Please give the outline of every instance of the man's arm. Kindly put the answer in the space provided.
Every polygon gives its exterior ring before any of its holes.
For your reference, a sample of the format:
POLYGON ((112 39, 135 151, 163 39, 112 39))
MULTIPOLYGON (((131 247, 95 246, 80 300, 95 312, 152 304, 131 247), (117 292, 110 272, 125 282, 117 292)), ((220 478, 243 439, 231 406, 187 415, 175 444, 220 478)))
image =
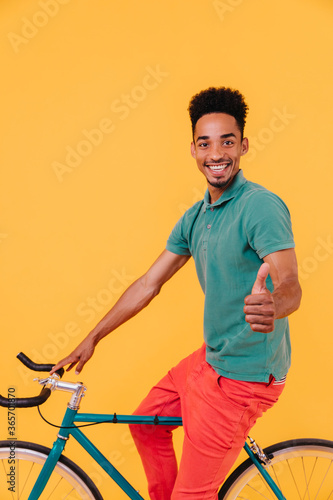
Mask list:
POLYGON ((60 361, 55 365, 50 373, 54 373, 58 369, 69 364, 67 371, 71 369, 76 365, 76 374, 80 373, 83 367, 93 354, 96 346, 100 340, 134 316, 148 305, 151 301, 160 291, 162 286, 166 282, 189 260, 189 256, 175 254, 165 249, 146 273, 129 286, 113 307, 71 354, 60 361))
POLYGON ((259 270, 258 274, 250 295, 245 298, 245 304, 244 309, 246 322, 249 322, 253 331, 268 333, 274 330, 274 320, 288 316, 298 308, 300 304, 302 292, 298 279, 298 272, 296 256, 294 249, 287 249, 267 255, 264 259, 264 263, 259 270), (266 286, 265 282, 269 273, 274 286, 274 293, 270 293, 266 286))

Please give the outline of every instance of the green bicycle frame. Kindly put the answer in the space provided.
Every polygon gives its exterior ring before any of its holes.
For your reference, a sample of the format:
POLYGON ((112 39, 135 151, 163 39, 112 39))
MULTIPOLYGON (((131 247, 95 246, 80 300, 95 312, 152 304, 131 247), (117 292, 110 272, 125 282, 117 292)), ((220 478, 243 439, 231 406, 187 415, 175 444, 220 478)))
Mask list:
MULTIPOLYGON (((30 494, 28 500, 38 500, 44 489, 64 449, 69 436, 72 435, 78 442, 132 500, 145 500, 96 447, 74 423, 108 423, 162 425, 182 425, 182 419, 179 417, 161 417, 106 414, 78 413, 78 410, 67 408, 58 436, 30 494)), ((246 443, 244 448, 276 496, 278 500, 286 500, 272 479, 262 466, 256 456, 246 443)))
POLYGON ((278 500, 286 500, 286 499, 271 477, 262 465, 258 458, 256 454, 254 454, 247 442, 246 444, 245 442, 244 448, 247 453, 252 461, 257 468, 264 479, 270 487, 273 492, 276 496, 278 500))

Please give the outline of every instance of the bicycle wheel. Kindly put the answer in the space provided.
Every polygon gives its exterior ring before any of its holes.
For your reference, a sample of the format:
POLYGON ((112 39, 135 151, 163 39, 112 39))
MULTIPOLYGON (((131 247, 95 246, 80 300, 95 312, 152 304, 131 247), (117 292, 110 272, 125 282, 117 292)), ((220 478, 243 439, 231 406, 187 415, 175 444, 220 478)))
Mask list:
MULTIPOLYGON (((266 469, 278 486, 287 500, 333 500, 333 442, 319 439, 297 439, 279 443, 264 449, 266 455, 271 457, 271 464, 266 469)), ((276 500, 275 496, 251 460, 249 458, 233 472, 221 488, 218 496, 218 500, 261 500, 265 499, 276 500)))
MULTIPOLYGON (((28 499, 30 493, 35 483, 39 473, 51 449, 34 443, 19 441, 15 441, 15 448, 10 449, 9 441, 0 441, 0 496, 1 500, 12 500, 17 499, 24 500, 28 499)), ((96 487, 87 474, 74 463, 66 457, 61 456, 40 498, 42 500, 50 499, 57 500, 104 500, 96 487)))

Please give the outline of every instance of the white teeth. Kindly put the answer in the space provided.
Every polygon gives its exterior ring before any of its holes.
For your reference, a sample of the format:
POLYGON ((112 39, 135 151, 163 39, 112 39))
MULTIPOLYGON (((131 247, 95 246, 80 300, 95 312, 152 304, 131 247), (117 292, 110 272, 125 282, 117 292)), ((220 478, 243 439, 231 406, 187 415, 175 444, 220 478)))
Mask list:
POLYGON ((210 165, 209 164, 209 168, 212 170, 217 171, 223 171, 228 165, 221 166, 221 165, 216 166, 210 165))

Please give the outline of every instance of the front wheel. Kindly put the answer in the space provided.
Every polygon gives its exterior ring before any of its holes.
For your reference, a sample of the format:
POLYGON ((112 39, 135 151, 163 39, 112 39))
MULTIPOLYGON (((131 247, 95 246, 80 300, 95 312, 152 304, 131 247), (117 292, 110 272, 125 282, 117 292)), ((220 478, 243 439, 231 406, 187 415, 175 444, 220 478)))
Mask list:
MULTIPOLYGON (((19 441, 0 441, 0 500, 12 500, 14 499, 27 500, 42 467, 51 449, 34 443, 19 441)), ((96 487, 87 474, 68 458, 61 456, 39 500, 49 499, 60 500, 104 500, 96 487)))
MULTIPOLYGON (((265 449, 265 454, 271 457, 271 464, 265 468, 269 473, 287 500, 333 500, 333 441, 314 439, 297 439, 276 444, 265 449)), ((275 500, 275 496, 256 468, 250 458, 243 463, 231 474, 222 487, 218 496, 218 500, 261 500, 266 499, 275 500)))

